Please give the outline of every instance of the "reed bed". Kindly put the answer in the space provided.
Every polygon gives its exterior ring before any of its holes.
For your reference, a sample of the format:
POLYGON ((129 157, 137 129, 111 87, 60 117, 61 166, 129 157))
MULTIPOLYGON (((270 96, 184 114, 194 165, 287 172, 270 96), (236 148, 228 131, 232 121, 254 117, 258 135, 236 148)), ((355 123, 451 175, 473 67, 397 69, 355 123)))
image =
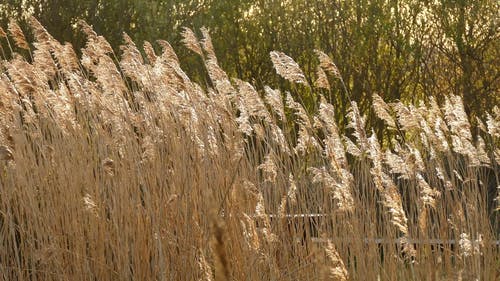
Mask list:
POLYGON ((165 41, 154 42, 163 49, 159 54, 148 41, 141 50, 125 33, 120 55, 85 22, 78 23, 88 40, 79 57, 69 43, 62 44, 54 39, 35 18, 31 18, 30 43, 17 23, 11 22, 6 31, 0 29, 2 51, 0 91, 0 280, 500 280, 499 219, 500 108, 491 107, 473 130, 459 95, 437 101, 432 98, 418 104, 388 103, 373 93, 372 111, 384 124, 384 139, 372 131, 354 100, 342 128, 334 117, 336 109, 319 93, 329 89, 332 79, 343 79, 332 60, 319 50, 318 80, 310 84, 293 59, 276 50, 269 55, 279 76, 309 90, 316 104, 306 110, 299 96, 268 87, 259 92, 248 82, 230 78, 219 66, 207 30, 201 29, 201 39, 190 29, 183 30, 184 42, 206 65, 207 83, 201 86, 186 76, 172 47, 165 41))

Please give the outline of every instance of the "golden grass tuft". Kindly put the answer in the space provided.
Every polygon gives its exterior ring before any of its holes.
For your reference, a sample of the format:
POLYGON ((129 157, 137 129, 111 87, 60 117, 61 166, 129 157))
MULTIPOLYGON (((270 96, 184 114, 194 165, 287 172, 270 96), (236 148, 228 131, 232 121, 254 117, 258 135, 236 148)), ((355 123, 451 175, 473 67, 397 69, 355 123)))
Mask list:
MULTIPOLYGON (((231 78, 219 67, 208 31, 202 28, 200 41, 191 29, 184 29, 183 42, 205 62, 209 87, 199 86, 181 68, 176 53, 167 41, 156 41, 163 53, 155 53, 153 43, 143 43, 146 58, 127 34, 117 56, 107 41, 83 21, 78 24, 89 41, 78 58, 70 44, 60 44, 34 18, 30 23, 36 41, 28 43, 18 24, 10 22, 8 32, 25 55, 2 53, 0 88, 0 275, 3 280, 448 280, 461 276, 479 280, 498 280, 499 264, 499 132, 500 109, 492 108, 479 131, 474 132, 459 96, 448 96, 441 104, 432 99, 417 105, 386 102, 374 93, 371 116, 379 116, 388 126, 379 136, 369 129, 356 101, 352 101, 345 130, 335 118, 335 108, 316 89, 308 86, 317 104, 306 107, 296 95, 265 86, 262 92, 247 82, 231 78)), ((273 51, 270 55, 278 74, 294 83, 309 85, 298 64, 284 53, 273 51)), ((319 63, 317 88, 330 89, 327 74, 343 79, 331 58, 318 50, 319 63)), ((0 28, 0 44, 9 44, 6 34, 0 28)))

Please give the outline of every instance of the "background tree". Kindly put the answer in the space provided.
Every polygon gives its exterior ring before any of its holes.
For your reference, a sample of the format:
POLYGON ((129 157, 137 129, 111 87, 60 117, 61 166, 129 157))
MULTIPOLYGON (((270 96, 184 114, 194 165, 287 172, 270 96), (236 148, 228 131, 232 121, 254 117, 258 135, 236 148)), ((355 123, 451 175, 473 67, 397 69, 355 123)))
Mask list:
MULTIPOLYGON (((34 15, 57 40, 71 42, 78 51, 84 43, 84 35, 74 27, 78 19, 85 19, 100 34, 106 37, 117 53, 122 42, 122 33, 127 32, 140 47, 145 39, 153 43, 157 38, 171 42, 187 72, 204 86, 208 86, 204 67, 199 58, 182 47, 180 34, 184 26, 197 30, 204 25, 209 29, 220 65, 233 77, 251 81, 260 89, 265 85, 290 89, 294 95, 301 96, 306 103, 313 104, 318 94, 324 94, 335 107, 338 119, 343 119, 350 102, 338 78, 329 77, 333 89, 329 91, 291 85, 275 73, 269 57, 269 51, 280 50, 294 58, 302 67, 309 83, 314 84, 318 62, 314 49, 322 50, 334 60, 345 82, 350 98, 358 102, 362 111, 370 107, 372 93, 377 93, 387 101, 415 101, 452 93, 463 96, 467 112, 474 116, 482 116, 484 109, 500 103, 499 87, 500 82, 499 57, 500 44, 498 20, 499 2, 494 0, 473 1, 469 0, 331 0, 243 1, 183 0, 126 0, 74 1, 70 5, 64 0, 6 0, 0 7, 0 21, 4 27, 11 18, 21 21, 29 14, 34 15)), ((384 125, 368 115, 368 122, 379 127, 384 125)))

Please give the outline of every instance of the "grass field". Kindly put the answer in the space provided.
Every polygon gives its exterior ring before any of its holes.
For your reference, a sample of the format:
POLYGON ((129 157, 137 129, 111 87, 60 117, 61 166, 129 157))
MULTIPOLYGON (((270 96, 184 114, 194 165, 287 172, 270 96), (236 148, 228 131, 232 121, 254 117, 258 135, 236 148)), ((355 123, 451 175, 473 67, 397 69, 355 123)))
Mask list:
POLYGON ((365 124, 365 118, 353 100, 346 120, 334 120, 335 109, 318 91, 329 88, 328 79, 343 79, 332 60, 319 50, 318 82, 310 86, 295 61, 277 50, 269 55, 279 76, 311 91, 316 104, 306 110, 299 96, 268 87, 259 92, 248 82, 229 78, 219 66, 207 31, 199 39, 189 28, 183 32, 184 44, 204 61, 208 79, 205 86, 192 82, 181 68, 177 56, 166 41, 157 41, 163 52, 157 54, 149 42, 140 50, 126 34, 120 55, 114 53, 110 45, 82 21, 78 24, 89 40, 79 57, 70 44, 56 42, 34 18, 30 21, 35 41, 28 42, 19 26, 12 21, 6 32, 0 30, 2 49, 0 96, 0 280, 500 280, 499 232, 500 108, 487 109, 486 120, 474 120, 479 126, 472 128, 459 95, 437 101, 431 98, 418 104, 388 103, 374 93, 372 111, 385 125, 379 135, 365 124), (343 130, 338 122, 348 125, 343 130))

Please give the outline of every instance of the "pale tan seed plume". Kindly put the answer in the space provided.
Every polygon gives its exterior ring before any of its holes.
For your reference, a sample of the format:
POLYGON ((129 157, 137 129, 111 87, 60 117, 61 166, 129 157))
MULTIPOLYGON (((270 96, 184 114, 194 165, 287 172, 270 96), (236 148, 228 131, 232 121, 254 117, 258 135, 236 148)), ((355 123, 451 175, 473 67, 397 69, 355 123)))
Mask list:
POLYGON ((313 127, 310 119, 309 116, 304 108, 300 103, 296 102, 292 96, 289 92, 286 93, 285 102, 287 107, 291 109, 293 109, 295 114, 298 119, 297 121, 298 123, 303 125, 307 130, 312 131, 313 127))
POLYGON ((372 164, 373 168, 376 172, 377 173, 381 173, 383 169, 383 157, 380 145, 377 138, 376 134, 372 131, 372 134, 370 138, 368 138, 369 150, 369 156, 372 161, 372 164))
POLYGON ((56 75, 58 70, 55 62, 52 57, 50 48, 45 44, 37 43, 33 43, 35 49, 33 52, 33 61, 32 65, 39 71, 37 72, 44 76, 42 79, 48 82, 53 79, 56 75))
POLYGON ((243 218, 240 222, 242 226, 243 233, 243 237, 244 237, 248 247, 252 249, 255 253, 258 253, 260 248, 261 248, 260 242, 257 230, 254 219, 246 213, 242 213, 243 218))
POLYGON ((420 125, 418 121, 416 110, 413 106, 405 106, 402 102, 398 102, 392 105, 397 115, 398 124, 399 124, 401 129, 405 131, 416 130, 420 129, 420 125))
POLYGON ((322 122, 322 126, 327 129, 327 135, 323 141, 325 146, 324 151, 325 155, 330 159, 331 163, 335 165, 337 170, 347 167, 347 160, 343 143, 339 133, 335 118, 335 112, 333 106, 329 104, 322 96, 319 108, 319 118, 322 122))
POLYGON ((150 65, 154 65, 155 64, 157 59, 157 55, 156 55, 153 47, 150 42, 146 41, 145 41, 143 45, 144 53, 145 53, 150 65))
POLYGON ((287 198, 292 206, 296 204, 297 204, 297 187, 296 182, 292 173, 290 173, 289 176, 289 187, 287 193, 287 198))
POLYGON ((240 132, 247 136, 251 136, 253 129, 250 123, 250 117, 248 112, 242 101, 238 101, 237 107, 239 111, 239 115, 236 119, 239 129, 240 132))
POLYGON ((481 136, 477 136, 477 139, 475 148, 475 152, 477 156, 477 158, 481 164, 489 165, 490 164, 490 159, 487 152, 486 147, 485 141, 484 140, 481 136))
POLYGON ((275 51, 270 52, 270 57, 272 61, 274 67, 277 73, 284 78, 294 83, 304 84, 308 84, 305 76, 299 66, 293 59, 282 52, 275 51))
POLYGON ((385 121, 389 127, 393 128, 397 127, 396 126, 394 119, 389 112, 390 112, 390 108, 378 94, 374 93, 372 96, 373 104, 373 108, 378 118, 379 118, 385 121))
POLYGON ((72 45, 70 43, 66 43, 63 45, 58 45, 53 51, 54 56, 54 60, 57 62, 61 69, 61 71, 71 76, 72 75, 74 76, 79 74, 80 68, 79 60, 74 50, 72 45))
POLYGON ((346 148, 346 152, 358 158, 359 158, 362 156, 362 152, 361 151, 351 139, 344 135, 342 138, 343 142, 344 143, 346 148))
POLYGON ((488 133, 493 137, 500 138, 500 108, 496 105, 493 109, 492 113, 487 113, 487 121, 486 121, 488 133))
POLYGON ((369 148, 368 140, 365 128, 365 118, 361 114, 358 107, 356 101, 351 102, 351 107, 347 115, 348 119, 348 123, 347 128, 355 129, 353 135, 356 139, 356 143, 362 153, 368 152, 369 148))
POLYGON ((263 172, 265 182, 275 183, 276 182, 277 172, 277 167, 273 159, 273 157, 271 153, 270 153, 265 156, 263 163, 258 166, 257 168, 263 172))
POLYGON ((466 113, 464 107, 463 102, 461 97, 455 95, 445 98, 444 110, 445 114, 445 119, 447 123, 450 128, 450 131, 458 136, 462 139, 472 141, 472 135, 470 129, 470 124, 466 113))
POLYGON ((330 88, 330 84, 328 80, 328 78, 324 70, 319 66, 318 66, 316 70, 317 79, 314 84, 316 87, 325 89, 329 90, 330 88))
POLYGON ((214 60, 209 58, 205 63, 205 64, 207 68, 208 74, 212 80, 212 81, 217 82, 224 81, 228 81, 229 83, 229 79, 225 71, 221 69, 217 63, 217 60, 214 60))
POLYGON ((203 36, 201 41, 201 45, 207 54, 207 58, 215 61, 216 63, 217 61, 217 59, 213 45, 212 40, 209 33, 208 29, 206 27, 202 27, 200 30, 203 36))
POLYGON ((417 252, 415 247, 413 243, 412 243, 407 235, 406 235, 398 239, 400 242, 402 247, 401 251, 404 255, 404 258, 405 262, 413 264, 417 263, 416 262, 417 252))
POLYGON ((324 252, 326 256, 324 263, 321 268, 320 280, 325 281, 345 281, 349 280, 349 274, 343 260, 336 249, 332 241, 328 240, 324 249, 324 252))
POLYGON ((83 20, 79 20, 77 23, 78 25, 85 34, 89 37, 94 37, 94 38, 98 36, 93 29, 87 22, 83 20))
POLYGON ((31 16, 29 19, 29 23, 33 31, 33 33, 37 42, 52 45, 56 43, 55 40, 47 31, 43 26, 35 17, 31 16))
POLYGON ((167 41, 163 40, 157 40, 156 42, 161 46, 162 50, 161 58, 166 62, 169 63, 174 63, 177 65, 179 65, 179 60, 174 50, 170 44, 167 41))
POLYGON ((187 48, 194 52, 203 57, 203 52, 199 41, 197 37, 193 31, 189 28, 184 26, 182 34, 181 32, 182 38, 183 36, 182 42, 185 46, 187 48))
POLYGON ((468 156, 469 159, 471 163, 471 166, 479 166, 480 162, 474 146, 470 140, 465 137, 454 134, 451 135, 452 143, 452 150, 457 153, 468 156))
POLYGON ((319 50, 314 50, 320 62, 320 67, 326 72, 335 77, 340 78, 340 73, 337 67, 333 61, 328 55, 323 52, 319 50))
POLYGON ((477 117, 475 117, 478 128, 484 133, 488 133, 488 130, 485 122, 480 118, 476 116, 477 117))
POLYGON ((406 179, 410 179, 412 176, 413 172, 406 164, 407 162, 400 155, 392 153, 389 149, 387 149, 384 154, 384 162, 390 169, 390 173, 395 174, 399 174, 402 178, 406 179))
POLYGON ((346 213, 353 211, 354 207, 354 199, 351 192, 352 178, 348 175, 334 175, 325 167, 318 168, 312 167, 307 170, 313 175, 312 182, 317 183, 323 185, 327 194, 331 197, 335 203, 337 207, 337 211, 341 212, 346 213))
POLYGON ((219 149, 220 151, 219 141, 217 137, 217 130, 212 126, 208 126, 207 131, 207 138, 208 142, 209 152, 212 156, 219 156, 219 149))
POLYGON ((391 217, 391 223, 396 226, 399 231, 405 235, 409 234, 408 233, 408 220, 405 212, 402 206, 402 200, 397 187, 394 183, 390 176, 375 167, 370 170, 375 185, 382 197, 381 203, 384 206, 391 217))
POLYGON ((433 130, 434 134, 438 141, 438 143, 437 147, 439 151, 444 152, 448 152, 450 149, 446 134, 447 130, 447 128, 443 119, 439 117, 440 118, 436 118, 436 121, 435 121, 433 130))
POLYGON ((277 89, 273 89, 268 86, 264 87, 265 94, 264 98, 266 102, 271 108, 278 116, 278 118, 282 121, 286 120, 286 117, 284 107, 283 100, 281 92, 277 89))
POLYGON ((272 118, 263 101, 259 94, 251 84, 238 79, 234 79, 239 91, 238 96, 243 103, 250 116, 258 117, 270 123, 272 122, 272 118))
POLYGON ((18 24, 15 20, 10 20, 9 24, 8 25, 8 29, 17 46, 22 49, 29 50, 30 50, 30 48, 25 36, 22 30, 18 24))
POLYGON ((143 58, 139 50, 136 45, 129 36, 125 33, 122 34, 125 44, 120 46, 122 53, 121 59, 119 63, 122 72, 128 77, 141 84, 146 84, 144 79, 148 77, 147 72, 148 72, 143 58))
POLYGON ((326 101, 324 97, 321 97, 320 101, 319 110, 319 115, 318 113, 319 118, 322 122, 324 127, 326 128, 328 133, 338 134, 338 130, 335 118, 335 111, 333 105, 332 105, 326 101))
POLYGON ((464 257, 472 257, 470 256, 481 254, 482 239, 482 235, 478 234, 478 239, 474 240, 472 240, 472 239, 468 233, 462 233, 461 232, 459 242, 458 240, 459 251, 463 258, 464 257))
POLYGON ((210 58, 205 61, 205 65, 210 78, 214 84, 216 89, 218 90, 220 94, 227 95, 234 94, 235 90, 230 81, 228 76, 217 63, 217 61, 211 58, 210 58))
POLYGON ((213 278, 212 269, 204 254, 202 250, 201 249, 199 250, 198 265, 201 276, 200 281, 211 281, 215 280, 213 278))
POLYGON ((420 189, 420 198, 422 202, 423 206, 427 206, 435 210, 437 202, 436 201, 440 198, 441 194, 441 192, 436 189, 431 187, 420 173, 418 173, 416 177, 418 182, 418 185, 420 189))
POLYGON ((6 69, 10 79, 20 95, 23 97, 25 97, 34 92, 37 91, 37 86, 43 84, 38 82, 40 82, 33 66, 20 57, 16 57, 12 59, 8 65, 6 65, 6 69))
POLYGON ((446 122, 450 128, 452 141, 452 149, 457 153, 468 156, 471 166, 477 166, 482 165, 474 146, 472 143, 472 139, 471 126, 464 108, 463 101, 460 96, 453 95, 445 98, 444 110, 446 122))
POLYGON ((154 140, 151 136, 145 136, 142 140, 141 148, 142 150, 141 161, 142 163, 147 162, 153 163, 155 160, 157 156, 156 148, 156 144, 154 140))
POLYGON ((405 160, 408 167, 409 166, 414 172, 414 173, 419 172, 423 172, 426 168, 421 154, 419 149, 410 144, 407 144, 405 150, 407 155, 405 160))
POLYGON ((289 210, 288 212, 293 212, 293 211, 296 207, 297 200, 296 195, 297 188, 294 181, 293 182, 293 177, 291 173, 289 179, 291 180, 289 184, 287 193, 282 196, 280 204, 278 208, 278 217, 282 218, 286 218, 287 212, 287 210, 289 210))
POLYGON ((285 218, 287 214, 287 196, 285 195, 284 194, 281 198, 280 203, 278 207, 277 214, 279 218, 285 218))
POLYGON ((299 130, 298 135, 297 144, 294 149, 295 154, 304 155, 311 151, 314 151, 320 149, 321 147, 317 139, 316 138, 307 127, 301 124, 300 126, 299 124, 299 130))
POLYGON ((86 193, 84 197, 83 198, 83 202, 85 210, 90 213, 96 217, 99 217, 99 210, 98 206, 93 198, 90 194, 86 193))
POLYGON ((78 25, 87 37, 88 41, 86 45, 86 50, 92 52, 92 58, 97 59, 103 55, 108 54, 112 54, 113 50, 111 46, 107 40, 103 36, 99 36, 93 29, 90 25, 83 20, 78 20, 78 25))
POLYGON ((262 219, 268 219, 264 202, 264 198, 261 191, 256 188, 254 184, 246 180, 245 184, 247 189, 250 190, 254 190, 255 192, 256 199, 255 210, 255 216, 262 219))
POLYGON ((285 154, 290 154, 290 149, 289 144, 286 137, 285 136, 282 129, 277 125, 273 123, 270 124, 271 130, 271 136, 274 141, 281 149, 285 154))
POLYGON ((393 154, 390 150, 386 150, 384 157, 384 163, 390 167, 390 172, 394 174, 399 174, 401 178, 408 179, 414 179, 416 174, 425 170, 425 165, 419 150, 409 145, 403 148, 398 144, 396 144, 394 149, 397 154, 393 154))

